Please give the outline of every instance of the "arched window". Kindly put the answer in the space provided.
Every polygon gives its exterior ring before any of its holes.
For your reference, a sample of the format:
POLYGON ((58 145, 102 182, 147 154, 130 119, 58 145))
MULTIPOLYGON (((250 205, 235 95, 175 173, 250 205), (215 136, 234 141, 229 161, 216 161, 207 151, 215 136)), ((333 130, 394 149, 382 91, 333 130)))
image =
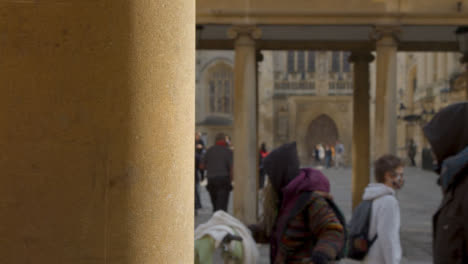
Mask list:
POLYGON ((232 98, 233 76, 233 72, 232 67, 227 64, 223 62, 220 62, 210 68, 208 72, 208 86, 209 112, 213 114, 232 114, 232 98))

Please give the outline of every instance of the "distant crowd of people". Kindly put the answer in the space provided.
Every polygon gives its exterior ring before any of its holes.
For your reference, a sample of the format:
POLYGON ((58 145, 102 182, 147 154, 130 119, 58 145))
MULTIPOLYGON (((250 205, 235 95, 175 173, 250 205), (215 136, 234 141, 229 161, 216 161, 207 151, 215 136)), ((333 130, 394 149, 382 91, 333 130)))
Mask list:
MULTIPOLYGON (((314 168, 301 168, 297 151, 297 144, 293 142, 281 146, 269 152, 263 143, 259 152, 259 182, 264 194, 263 213, 259 222, 248 226, 257 242, 270 244, 270 259, 272 264, 292 263, 329 264, 344 258, 349 258, 371 264, 399 264, 402 259, 402 249, 400 239, 400 229, 401 223, 399 201, 396 196, 396 192, 404 187, 405 179, 404 173, 405 161, 394 155, 383 155, 374 162, 374 182, 367 186, 362 197, 362 201, 354 210, 350 221, 348 223, 330 193, 330 182, 322 171, 314 168)), ((441 110, 422 130, 431 146, 435 172, 439 174, 439 183, 443 196, 441 205, 433 217, 433 254, 434 264, 459 264, 468 263, 468 102, 453 105, 441 110)), ((224 134, 218 134, 215 145, 209 148, 199 159, 196 169, 196 178, 206 170, 209 191, 214 211, 220 210, 227 211, 228 198, 232 187, 232 152, 224 134)), ((345 150, 342 143, 338 142, 333 146, 329 144, 319 144, 315 147, 314 156, 317 165, 329 167, 333 164, 338 167, 342 166, 345 150)), ((417 148, 412 139, 407 146, 407 153, 410 164, 414 167, 417 148)), ((204 147, 198 134, 196 144, 197 153, 203 153, 204 147)))
POLYGON ((345 151, 344 145, 338 140, 335 145, 325 144, 325 148, 322 143, 316 145, 314 149, 313 157, 316 165, 322 165, 326 167, 326 168, 330 168, 334 165, 336 168, 340 168, 344 166, 343 162, 345 151))

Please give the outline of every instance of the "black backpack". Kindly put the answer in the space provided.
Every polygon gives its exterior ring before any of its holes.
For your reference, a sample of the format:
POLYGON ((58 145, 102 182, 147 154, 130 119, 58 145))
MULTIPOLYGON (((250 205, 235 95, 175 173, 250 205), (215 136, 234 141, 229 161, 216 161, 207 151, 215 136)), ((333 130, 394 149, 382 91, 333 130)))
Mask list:
POLYGON ((370 248, 377 238, 377 234, 371 239, 369 239, 369 235, 370 221, 372 214, 372 200, 363 200, 357 207, 354 211, 352 217, 351 221, 348 227, 348 242, 347 249, 348 247, 347 257, 351 259, 358 260, 363 260, 368 253, 370 248))

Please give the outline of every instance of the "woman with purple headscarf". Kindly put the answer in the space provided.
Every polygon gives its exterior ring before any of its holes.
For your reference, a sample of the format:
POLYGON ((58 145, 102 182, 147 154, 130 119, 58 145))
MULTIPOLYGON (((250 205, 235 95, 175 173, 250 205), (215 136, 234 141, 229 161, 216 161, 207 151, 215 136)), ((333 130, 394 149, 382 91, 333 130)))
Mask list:
POLYGON ((254 237, 265 235, 270 238, 270 245, 271 263, 306 263, 321 264, 334 263, 334 261, 343 257, 346 233, 344 218, 330 196, 330 184, 328 180, 320 171, 309 168, 300 169, 296 146, 295 142, 280 147, 272 151, 264 160, 264 168, 269 180, 266 189, 263 225, 264 234, 254 227, 254 237))

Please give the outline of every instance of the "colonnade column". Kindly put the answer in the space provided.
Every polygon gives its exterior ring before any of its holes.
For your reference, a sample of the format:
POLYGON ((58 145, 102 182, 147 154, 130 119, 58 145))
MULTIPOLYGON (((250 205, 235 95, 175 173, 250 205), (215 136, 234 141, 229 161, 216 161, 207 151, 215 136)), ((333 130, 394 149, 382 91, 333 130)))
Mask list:
POLYGON ((376 73, 377 71, 376 86, 375 111, 375 153, 377 157, 386 154, 397 154, 397 116, 396 112, 397 76, 397 42, 398 28, 392 27, 378 27, 375 32, 376 44, 377 62, 376 73))
POLYGON ((257 73, 256 68, 256 52, 255 39, 260 37, 260 33, 259 29, 252 26, 237 26, 230 29, 229 33, 230 37, 235 39, 235 56, 234 79, 234 130, 233 134, 234 150, 234 166, 233 170, 234 180, 234 215, 239 219, 245 223, 255 223, 257 211, 257 179, 258 175, 257 166, 258 161, 257 146, 257 106, 256 77, 257 73))
POLYGON ((2 35, 0 47, 0 166, 2 170, 2 182, 0 186, 0 258, 2 263, 135 264, 160 263, 193 263, 194 200, 194 149, 195 1, 174 0, 144 1, 140 0, 114 0, 110 1, 1 1, 0 31, 2 35))
POLYGON ((370 77, 369 64, 373 61, 374 57, 371 53, 367 51, 361 52, 354 52, 351 54, 350 61, 354 66, 354 76, 353 107, 352 162, 352 204, 354 209, 361 201, 365 187, 369 184, 370 174, 370 110, 369 112, 370 102, 370 98, 369 94, 370 90, 370 77))

